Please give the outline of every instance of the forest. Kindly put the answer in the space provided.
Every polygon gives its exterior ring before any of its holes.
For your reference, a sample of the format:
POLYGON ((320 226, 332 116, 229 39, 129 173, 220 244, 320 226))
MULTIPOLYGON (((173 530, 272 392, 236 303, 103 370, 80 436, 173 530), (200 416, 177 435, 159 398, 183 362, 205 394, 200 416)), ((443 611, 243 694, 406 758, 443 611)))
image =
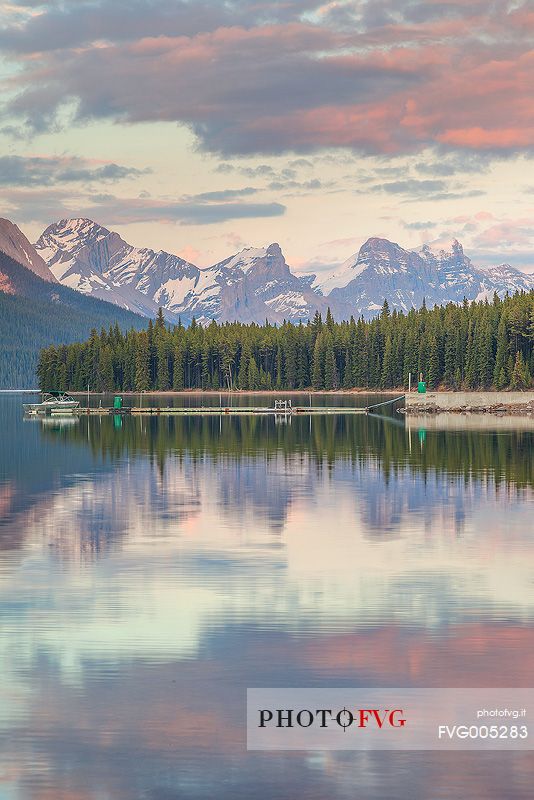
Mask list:
POLYGON ((0 275, 7 279, 13 294, 0 290, 0 389, 35 388, 37 384, 36 370, 41 347, 45 342, 57 344, 76 341, 88 336, 94 326, 108 325, 117 321, 121 327, 134 326, 138 329, 145 324, 144 318, 111 304, 84 295, 67 287, 44 281, 29 270, 0 252, 0 275))
POLYGON ((329 311, 324 319, 318 314, 306 324, 265 325, 212 322, 204 327, 193 321, 189 327, 166 325, 161 309, 155 322, 150 320, 146 330, 122 332, 118 326, 93 332, 87 342, 49 347, 41 351, 38 367, 40 389, 82 391, 89 386, 92 391, 158 391, 196 389, 284 390, 303 389, 328 390, 357 388, 384 389, 407 387, 409 372, 415 377, 422 373, 430 389, 527 389, 533 387, 534 361, 534 291, 500 299, 496 294, 491 302, 483 301, 414 310, 405 313, 391 312, 386 300, 378 317, 336 323, 329 311))

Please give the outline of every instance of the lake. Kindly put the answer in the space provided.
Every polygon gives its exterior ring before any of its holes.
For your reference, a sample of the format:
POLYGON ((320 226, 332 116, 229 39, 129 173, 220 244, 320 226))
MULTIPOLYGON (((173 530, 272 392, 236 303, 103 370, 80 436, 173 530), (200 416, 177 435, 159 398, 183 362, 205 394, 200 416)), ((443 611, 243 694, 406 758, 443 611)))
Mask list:
MULTIPOLYGON (((1 800, 176 800, 183 798, 330 800, 531 798, 534 781, 533 753, 255 752, 246 751, 245 704, 247 687, 468 687, 531 686, 534 672, 534 432, 489 418, 484 426, 444 428, 420 420, 407 424, 399 414, 378 416, 84 417, 78 420, 23 420, 21 395, 1 395, 0 402, 0 794, 1 800)), ((369 398, 344 397, 335 402, 366 404, 369 398)))

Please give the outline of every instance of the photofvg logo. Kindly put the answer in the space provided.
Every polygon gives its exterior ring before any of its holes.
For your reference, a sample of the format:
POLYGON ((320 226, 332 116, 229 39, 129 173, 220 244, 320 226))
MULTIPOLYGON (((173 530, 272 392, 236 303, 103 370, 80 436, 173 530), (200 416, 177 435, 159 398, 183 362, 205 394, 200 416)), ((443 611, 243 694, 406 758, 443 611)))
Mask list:
POLYGON ((270 725, 279 728, 291 728, 295 726, 303 728, 310 728, 313 724, 325 729, 331 726, 337 726, 345 732, 351 727, 364 728, 375 726, 379 729, 389 726, 395 728, 401 728, 405 726, 406 722, 403 709, 358 708, 352 710, 345 707, 336 712, 330 708, 310 709, 281 709, 259 709, 259 728, 265 728, 270 725))
POLYGON ((534 727, 530 737, 528 719, 534 718, 534 689, 355 689, 249 689, 247 693, 247 746, 253 750, 377 750, 533 749, 534 727), (494 720, 501 720, 501 725, 489 723, 494 720))

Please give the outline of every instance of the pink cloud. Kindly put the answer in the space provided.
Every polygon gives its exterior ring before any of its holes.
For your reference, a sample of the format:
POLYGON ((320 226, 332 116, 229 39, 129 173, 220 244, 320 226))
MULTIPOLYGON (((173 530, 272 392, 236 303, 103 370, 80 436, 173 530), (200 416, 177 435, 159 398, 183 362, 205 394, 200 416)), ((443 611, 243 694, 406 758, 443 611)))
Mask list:
POLYGON ((488 248, 509 247, 514 248, 529 247, 534 248, 534 217, 511 220, 503 220, 495 223, 486 228, 477 235, 476 240, 476 244, 482 248, 488 248))
POLYGON ((437 141, 446 144, 481 150, 486 149, 517 149, 526 148, 534 145, 534 126, 523 130, 507 128, 498 130, 485 130, 479 127, 449 130, 437 136, 437 141))
POLYGON ((534 147, 534 106, 531 89, 534 72, 534 55, 530 48, 530 33, 534 28, 534 16, 525 4, 509 14, 503 5, 489 11, 483 4, 456 2, 454 15, 436 10, 434 17, 417 23, 401 17, 400 22, 360 30, 357 26, 333 27, 328 24, 329 12, 341 10, 338 3, 325 4, 320 25, 297 21, 219 27, 188 36, 163 34, 125 42, 98 43, 20 57, 24 68, 7 85, 19 94, 9 105, 11 113, 27 115, 36 127, 46 127, 54 113, 67 98, 79 99, 79 120, 108 117, 128 122, 165 120, 180 122, 192 128, 206 150, 237 154, 307 150, 323 147, 352 147, 368 152, 387 154, 413 152, 434 144, 473 150, 518 151, 534 147))

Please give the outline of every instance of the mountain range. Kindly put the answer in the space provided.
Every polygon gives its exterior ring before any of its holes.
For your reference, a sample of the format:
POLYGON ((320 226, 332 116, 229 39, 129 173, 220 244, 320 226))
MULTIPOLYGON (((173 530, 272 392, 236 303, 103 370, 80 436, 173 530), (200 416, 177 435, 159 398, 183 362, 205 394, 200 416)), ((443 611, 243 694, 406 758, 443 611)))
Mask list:
POLYGON ((455 240, 450 250, 435 252, 426 244, 418 251, 406 249, 383 238, 370 238, 347 261, 324 276, 298 275, 292 272, 279 245, 274 243, 262 248, 247 248, 210 267, 200 268, 172 253, 131 246, 118 234, 87 218, 61 220, 49 226, 32 246, 18 228, 6 220, 0 220, 0 252, 4 252, 47 282, 63 285, 93 298, 103 300, 140 315, 154 317, 161 305, 169 322, 181 320, 187 324, 193 317, 204 325, 211 320, 253 322, 306 321, 318 311, 324 315, 329 306, 336 320, 363 315, 366 319, 377 314, 387 298, 390 308, 405 312, 426 302, 428 307, 449 302, 461 303, 463 299, 474 300, 534 288, 534 277, 504 263, 488 270, 476 267, 464 252, 461 244, 455 240))
POLYGON ((326 312, 328 303, 318 290, 312 288, 313 276, 301 278, 291 272, 277 243, 264 248, 248 248, 208 268, 201 269, 177 256, 165 252, 131 246, 117 234, 87 219, 63 220, 48 227, 34 247, 59 282, 77 290, 115 303, 130 310, 153 317, 159 306, 163 307, 167 320, 188 322, 194 317, 202 324, 214 319, 248 322, 281 322, 285 319, 305 320, 317 310, 326 312))

